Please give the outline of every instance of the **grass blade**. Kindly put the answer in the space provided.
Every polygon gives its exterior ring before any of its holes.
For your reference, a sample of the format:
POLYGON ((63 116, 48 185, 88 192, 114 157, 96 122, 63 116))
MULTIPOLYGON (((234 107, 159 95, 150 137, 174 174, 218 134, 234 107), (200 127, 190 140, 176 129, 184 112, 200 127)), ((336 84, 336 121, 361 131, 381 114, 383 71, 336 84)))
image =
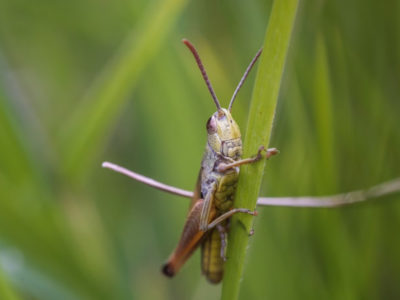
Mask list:
POLYGON ((137 27, 134 33, 129 37, 113 59, 109 63, 82 101, 82 106, 77 108, 76 114, 67 125, 61 143, 64 158, 63 162, 64 170, 69 175, 77 174, 84 170, 93 157, 93 153, 97 153, 102 140, 122 109, 140 74, 146 65, 157 52, 183 9, 187 0, 169 0, 167 1, 160 1, 150 9, 149 13, 143 18, 142 24, 137 27))
POLYGON ((11 286, 1 268, 1 264, 0 267, 0 298, 6 300, 16 300, 20 299, 20 298, 14 290, 12 286, 11 286))
MULTIPOLYGON (((274 117, 285 60, 296 14, 298 4, 298 0, 285 0, 274 2, 266 34, 263 54, 260 63, 254 88, 244 146, 244 158, 253 155, 261 145, 267 146, 269 141, 274 117)), ((248 233, 251 227, 252 217, 235 215, 232 219, 227 256, 228 257, 222 291, 222 299, 237 299, 238 297, 248 239, 248 233), (244 224, 247 230, 243 230, 240 222, 244 224)), ((260 187, 265 161, 257 164, 242 167, 235 203, 235 207, 255 208, 260 187)))
POLYGON ((34 173, 28 153, 23 144, 21 130, 13 119, 12 114, 6 99, 0 87, 0 147, 1 151, 0 160, 0 175, 6 177, 9 182, 20 183, 27 180, 34 173))

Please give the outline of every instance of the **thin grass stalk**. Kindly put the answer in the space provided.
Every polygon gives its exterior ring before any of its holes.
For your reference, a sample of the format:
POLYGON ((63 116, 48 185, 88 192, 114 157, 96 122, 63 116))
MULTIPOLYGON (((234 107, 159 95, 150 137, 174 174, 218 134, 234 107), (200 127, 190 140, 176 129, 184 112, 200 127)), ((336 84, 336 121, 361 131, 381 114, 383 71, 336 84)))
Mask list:
MULTIPOLYGON (((279 93, 279 90, 290 39, 296 15, 299 0, 282 0, 274 2, 266 34, 263 54, 262 54, 254 88, 244 144, 244 158, 255 154, 261 145, 268 146, 279 93)), ((240 282, 243 273, 245 256, 253 220, 251 216, 238 214, 232 218, 227 251, 227 261, 222 290, 222 299, 230 300, 239 298, 240 282)), ((265 165, 265 160, 258 163, 242 167, 234 206, 255 209, 265 165)))

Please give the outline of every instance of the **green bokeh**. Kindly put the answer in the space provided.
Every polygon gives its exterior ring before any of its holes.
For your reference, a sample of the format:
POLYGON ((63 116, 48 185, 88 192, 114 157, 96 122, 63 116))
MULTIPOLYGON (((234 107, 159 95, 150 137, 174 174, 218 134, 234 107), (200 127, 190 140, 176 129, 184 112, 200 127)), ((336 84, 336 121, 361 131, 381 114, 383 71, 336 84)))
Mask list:
MULTIPOLYGON (((272 1, 155 1, 52 1, 0 0, 0 299, 156 299, 218 299, 221 286, 211 286, 200 276, 198 252, 172 281, 160 275, 160 267, 177 243, 188 206, 187 200, 159 192, 100 167, 103 160, 115 162, 158 180, 187 189, 193 189, 206 139, 205 122, 215 109, 191 55, 179 41, 185 36, 198 48, 220 101, 226 105, 246 66, 262 43, 272 1)), ((357 1, 303 1, 300 6, 287 61, 274 127, 271 145, 280 149, 282 153, 268 162, 261 194, 275 196, 300 195, 323 195, 365 188, 400 175, 400 4, 395 1, 357 1)), ((338 209, 259 208, 241 289, 242 299, 398 299, 400 295, 400 197, 395 195, 384 200, 338 209)), ((232 113, 244 132, 255 71, 241 90, 232 113)))

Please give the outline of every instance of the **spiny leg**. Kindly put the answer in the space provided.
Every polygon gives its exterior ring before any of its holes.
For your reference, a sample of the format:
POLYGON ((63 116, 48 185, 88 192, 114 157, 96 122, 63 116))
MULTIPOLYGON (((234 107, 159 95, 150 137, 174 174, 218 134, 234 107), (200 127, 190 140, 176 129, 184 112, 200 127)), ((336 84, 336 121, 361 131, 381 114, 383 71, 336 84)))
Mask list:
POLYGON ((223 260, 226 261, 225 251, 226 247, 226 231, 225 227, 220 224, 219 223, 216 227, 219 232, 221 241, 221 244, 220 255, 223 260))
POLYGON ((268 159, 272 156, 277 154, 280 152, 275 148, 270 148, 266 150, 264 146, 260 146, 259 151, 258 149, 257 155, 251 158, 242 159, 228 164, 222 163, 218 165, 217 170, 217 171, 221 172, 225 172, 226 170, 246 164, 250 164, 258 161, 264 157, 262 153, 264 150, 266 153, 264 158, 268 159))

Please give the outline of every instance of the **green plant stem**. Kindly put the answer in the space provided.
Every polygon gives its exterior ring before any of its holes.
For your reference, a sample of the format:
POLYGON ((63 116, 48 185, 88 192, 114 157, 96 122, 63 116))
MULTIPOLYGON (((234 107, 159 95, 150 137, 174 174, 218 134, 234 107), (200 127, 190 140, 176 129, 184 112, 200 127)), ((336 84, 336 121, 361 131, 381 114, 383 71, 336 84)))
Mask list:
MULTIPOLYGON (((254 89, 249 116, 244 145, 244 158, 255 154, 261 145, 267 146, 269 142, 285 61, 298 5, 298 0, 280 0, 274 2, 266 34, 264 48, 261 58, 254 89)), ((242 276, 247 245, 252 224, 252 217, 244 214, 236 214, 232 219, 227 252, 227 261, 222 290, 222 299, 230 300, 239 298, 240 280, 242 276)), ((242 166, 235 203, 235 207, 242 207, 255 209, 261 183, 265 161, 255 164, 242 166)))

